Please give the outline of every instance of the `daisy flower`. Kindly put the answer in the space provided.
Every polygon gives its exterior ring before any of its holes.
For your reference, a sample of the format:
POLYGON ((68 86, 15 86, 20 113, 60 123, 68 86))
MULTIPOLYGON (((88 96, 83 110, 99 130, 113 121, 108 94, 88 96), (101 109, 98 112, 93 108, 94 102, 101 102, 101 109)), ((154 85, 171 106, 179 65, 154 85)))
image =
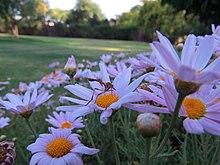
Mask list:
POLYGON ((0 104, 4 106, 5 109, 10 111, 16 114, 19 114, 24 117, 29 117, 35 108, 41 104, 45 102, 53 96, 52 93, 50 96, 47 90, 38 94, 38 90, 36 87, 35 90, 31 93, 30 91, 26 91, 26 93, 22 96, 20 96, 24 98, 21 98, 17 95, 10 93, 6 94, 6 98, 10 101, 6 101, 0 100, 0 104))
POLYGON ((112 56, 113 55, 107 55, 109 54, 100 56, 101 61, 103 62, 107 65, 111 62, 112 56))
POLYGON ((7 117, 0 117, 0 128, 2 128, 8 125, 8 122, 11 120, 7 117))
MULTIPOLYGON (((130 84, 131 76, 131 68, 128 68, 121 73, 116 76, 112 83, 111 83, 106 67, 104 63, 100 63, 100 74, 102 79, 98 81, 100 82, 94 81, 89 81, 92 88, 92 90, 77 84, 73 85, 69 85, 64 88, 69 91, 80 99, 68 97, 62 97, 62 99, 72 102, 78 105, 65 106, 61 106, 56 108, 56 110, 72 111, 75 114, 82 115, 86 115, 94 112, 95 111, 101 111, 100 121, 103 125, 107 123, 108 119, 112 114, 112 112, 117 110, 126 103, 140 101, 139 94, 138 92, 134 91, 139 85, 145 77, 145 75, 140 77, 131 83, 130 84), (105 90, 107 86, 110 90, 105 90)), ((92 74, 90 78, 94 78, 92 74)))
POLYGON ((219 24, 216 28, 214 24, 211 25, 211 26, 213 34, 215 38, 214 50, 216 55, 219 56, 220 54, 220 28, 219 24))
POLYGON ((219 74, 220 66, 220 58, 217 58, 214 62, 210 63, 210 59, 214 50, 214 36, 205 36, 198 47, 196 44, 196 37, 192 34, 188 36, 184 45, 182 52, 181 59, 179 57, 169 40, 159 32, 157 32, 160 42, 155 42, 150 45, 154 51, 158 61, 165 71, 170 73, 180 80, 187 82, 193 82, 197 84, 201 84, 211 82, 215 80, 220 78, 220 72, 219 74))
POLYGON ((70 79, 70 77, 66 74, 65 74, 60 70, 56 70, 58 71, 52 72, 52 73, 47 75, 42 78, 42 80, 40 80, 40 82, 50 88, 51 87, 57 87, 64 83, 67 83, 70 79))
POLYGON ((82 165, 84 164, 81 158, 82 154, 91 155, 95 154, 100 150, 92 148, 89 148, 83 145, 79 140, 80 136, 77 134, 72 134, 70 129, 62 129, 54 130, 55 129, 51 130, 51 134, 40 134, 38 139, 34 143, 29 145, 27 148, 33 155, 30 161, 30 165, 37 165, 35 164, 46 165, 50 164, 57 165, 82 165))
POLYGON ((77 116, 72 114, 71 112, 67 112, 65 113, 61 112, 58 114, 57 112, 53 112, 54 117, 53 117, 50 115, 48 115, 48 119, 44 119, 48 122, 54 126, 58 128, 62 128, 63 129, 67 128, 67 129, 71 128, 69 129, 79 128, 83 128, 84 126, 83 122, 82 117, 77 116))
POLYGON ((55 61, 50 64, 49 65, 50 68, 55 68, 59 66, 60 64, 60 62, 59 61, 55 61))
POLYGON ((162 70, 158 69, 156 69, 152 72, 148 73, 145 79, 145 81, 152 83, 155 83, 161 85, 165 84, 165 81, 166 77, 170 76, 172 76, 168 74, 162 70))
POLYGON ((121 59, 125 57, 127 55, 123 52, 121 52, 117 54, 114 56, 118 59, 121 59))
MULTIPOLYGON (((185 118, 183 122, 184 128, 185 128, 187 132, 194 134, 201 134, 206 132, 215 135, 220 136, 220 104, 219 100, 220 96, 220 89, 219 85, 216 90, 215 88, 214 90, 213 85, 204 85, 195 93, 187 96, 184 100, 182 106, 180 110, 179 116, 183 116, 185 118)), ((174 88, 169 86, 165 86, 164 94, 168 109, 170 109, 170 111, 173 111, 177 98, 178 95, 174 88)))
POLYGON ((111 77, 115 77, 120 73, 127 69, 127 67, 124 62, 116 62, 116 65, 113 65, 109 64, 107 68, 107 70, 109 74, 111 77))

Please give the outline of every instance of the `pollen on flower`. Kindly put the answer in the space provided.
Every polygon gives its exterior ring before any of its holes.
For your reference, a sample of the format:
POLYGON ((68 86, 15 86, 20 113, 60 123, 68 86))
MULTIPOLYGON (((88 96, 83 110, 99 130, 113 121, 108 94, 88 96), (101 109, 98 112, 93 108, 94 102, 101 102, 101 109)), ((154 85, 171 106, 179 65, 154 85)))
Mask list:
POLYGON ((165 77, 163 77, 159 78, 163 81, 165 81, 165 77))
POLYGON ((54 158, 58 158, 63 156, 69 153, 70 151, 73 147, 71 142, 65 138, 58 138, 50 142, 47 146, 47 152, 50 156, 54 158))
POLYGON ((53 73, 54 78, 55 77, 59 75, 58 73, 53 73))
POLYGON ((69 122, 63 122, 61 125, 62 130, 63 129, 65 128, 69 128, 73 125, 69 122))
POLYGON ((190 119, 200 119, 202 116, 203 118, 206 113, 206 107, 205 105, 200 99, 196 98, 185 98, 183 104, 185 108, 187 115, 190 119))
POLYGON ((120 99, 119 98, 116 94, 112 94, 111 93, 107 94, 104 94, 100 96, 96 99, 96 104, 100 107, 104 108, 108 108, 111 104, 116 102, 120 99))
POLYGON ((63 78, 57 78, 56 81, 58 81, 58 82, 63 80, 61 79, 63 78))

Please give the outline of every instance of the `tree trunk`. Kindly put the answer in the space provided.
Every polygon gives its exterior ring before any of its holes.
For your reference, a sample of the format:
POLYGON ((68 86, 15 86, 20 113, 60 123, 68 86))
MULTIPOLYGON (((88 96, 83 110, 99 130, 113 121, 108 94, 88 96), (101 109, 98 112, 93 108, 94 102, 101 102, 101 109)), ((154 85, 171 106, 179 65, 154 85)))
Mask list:
POLYGON ((12 33, 16 39, 19 39, 19 32, 18 25, 15 21, 12 25, 12 33))

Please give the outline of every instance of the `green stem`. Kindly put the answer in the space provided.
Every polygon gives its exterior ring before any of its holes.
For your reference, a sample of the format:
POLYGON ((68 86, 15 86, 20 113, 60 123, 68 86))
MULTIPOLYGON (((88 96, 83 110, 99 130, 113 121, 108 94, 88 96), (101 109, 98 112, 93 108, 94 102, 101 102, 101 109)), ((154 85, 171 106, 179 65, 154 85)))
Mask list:
POLYGON ((187 145, 188 133, 186 133, 185 138, 183 145, 183 165, 187 165, 187 145))
POLYGON ((197 139, 196 135, 192 135, 192 141, 193 149, 194 155, 193 153, 194 159, 194 165, 198 165, 199 162, 198 157, 198 152, 197 139))
POLYGON ((174 111, 171 121, 171 122, 167 131, 161 143, 160 142, 160 146, 154 151, 150 157, 150 159, 153 158, 159 154, 159 153, 163 148, 167 142, 171 134, 173 129, 174 129, 176 122, 176 121, 178 117, 179 111, 181 107, 183 101, 185 97, 185 95, 184 95, 180 93, 179 93, 178 97, 174 111))
POLYGON ((111 116, 110 119, 110 129, 112 137, 113 151, 113 152, 115 155, 116 165, 120 165, 120 161, 117 147, 116 142, 115 135, 114 124, 113 120, 113 116, 111 116))
POLYGON ((146 137, 146 141, 145 152, 146 156, 145 154, 145 165, 150 165, 150 158, 149 160, 150 156, 151 144, 151 137, 147 138, 146 137))
POLYGON ((218 154, 220 150, 220 141, 219 139, 218 144, 217 146, 214 154, 211 162, 211 165, 214 165, 216 161, 218 154))
MULTIPOLYGON (((84 121, 86 132, 89 138, 91 144, 93 148, 96 148, 92 137, 87 123, 85 119, 84 120, 84 121)), ((95 155, 99 165, 102 165, 102 162, 97 152, 95 155)))
POLYGON ((25 121, 30 130, 34 136, 36 139, 37 137, 37 135, 32 126, 31 123, 30 123, 28 118, 25 118, 25 121))

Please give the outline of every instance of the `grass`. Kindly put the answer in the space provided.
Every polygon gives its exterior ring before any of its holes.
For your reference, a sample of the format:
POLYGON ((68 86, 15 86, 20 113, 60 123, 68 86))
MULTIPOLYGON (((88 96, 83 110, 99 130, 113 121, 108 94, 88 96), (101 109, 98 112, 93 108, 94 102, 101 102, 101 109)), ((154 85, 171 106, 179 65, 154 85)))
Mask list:
POLYGON ((149 47, 147 43, 126 41, 108 40, 89 39, 69 38, 51 37, 29 36, 20 36, 19 40, 14 39, 12 36, 0 34, 0 71, 0 81, 4 81, 8 78, 12 78, 12 87, 17 87, 19 81, 26 82, 35 81, 40 79, 47 73, 52 71, 48 66, 51 62, 56 61, 60 61, 62 66, 66 63, 67 57, 73 54, 79 62, 83 59, 88 59, 92 61, 99 60, 99 56, 103 54, 117 53, 122 52, 126 52, 129 56, 134 55, 138 53, 144 52, 149 50, 149 47))

